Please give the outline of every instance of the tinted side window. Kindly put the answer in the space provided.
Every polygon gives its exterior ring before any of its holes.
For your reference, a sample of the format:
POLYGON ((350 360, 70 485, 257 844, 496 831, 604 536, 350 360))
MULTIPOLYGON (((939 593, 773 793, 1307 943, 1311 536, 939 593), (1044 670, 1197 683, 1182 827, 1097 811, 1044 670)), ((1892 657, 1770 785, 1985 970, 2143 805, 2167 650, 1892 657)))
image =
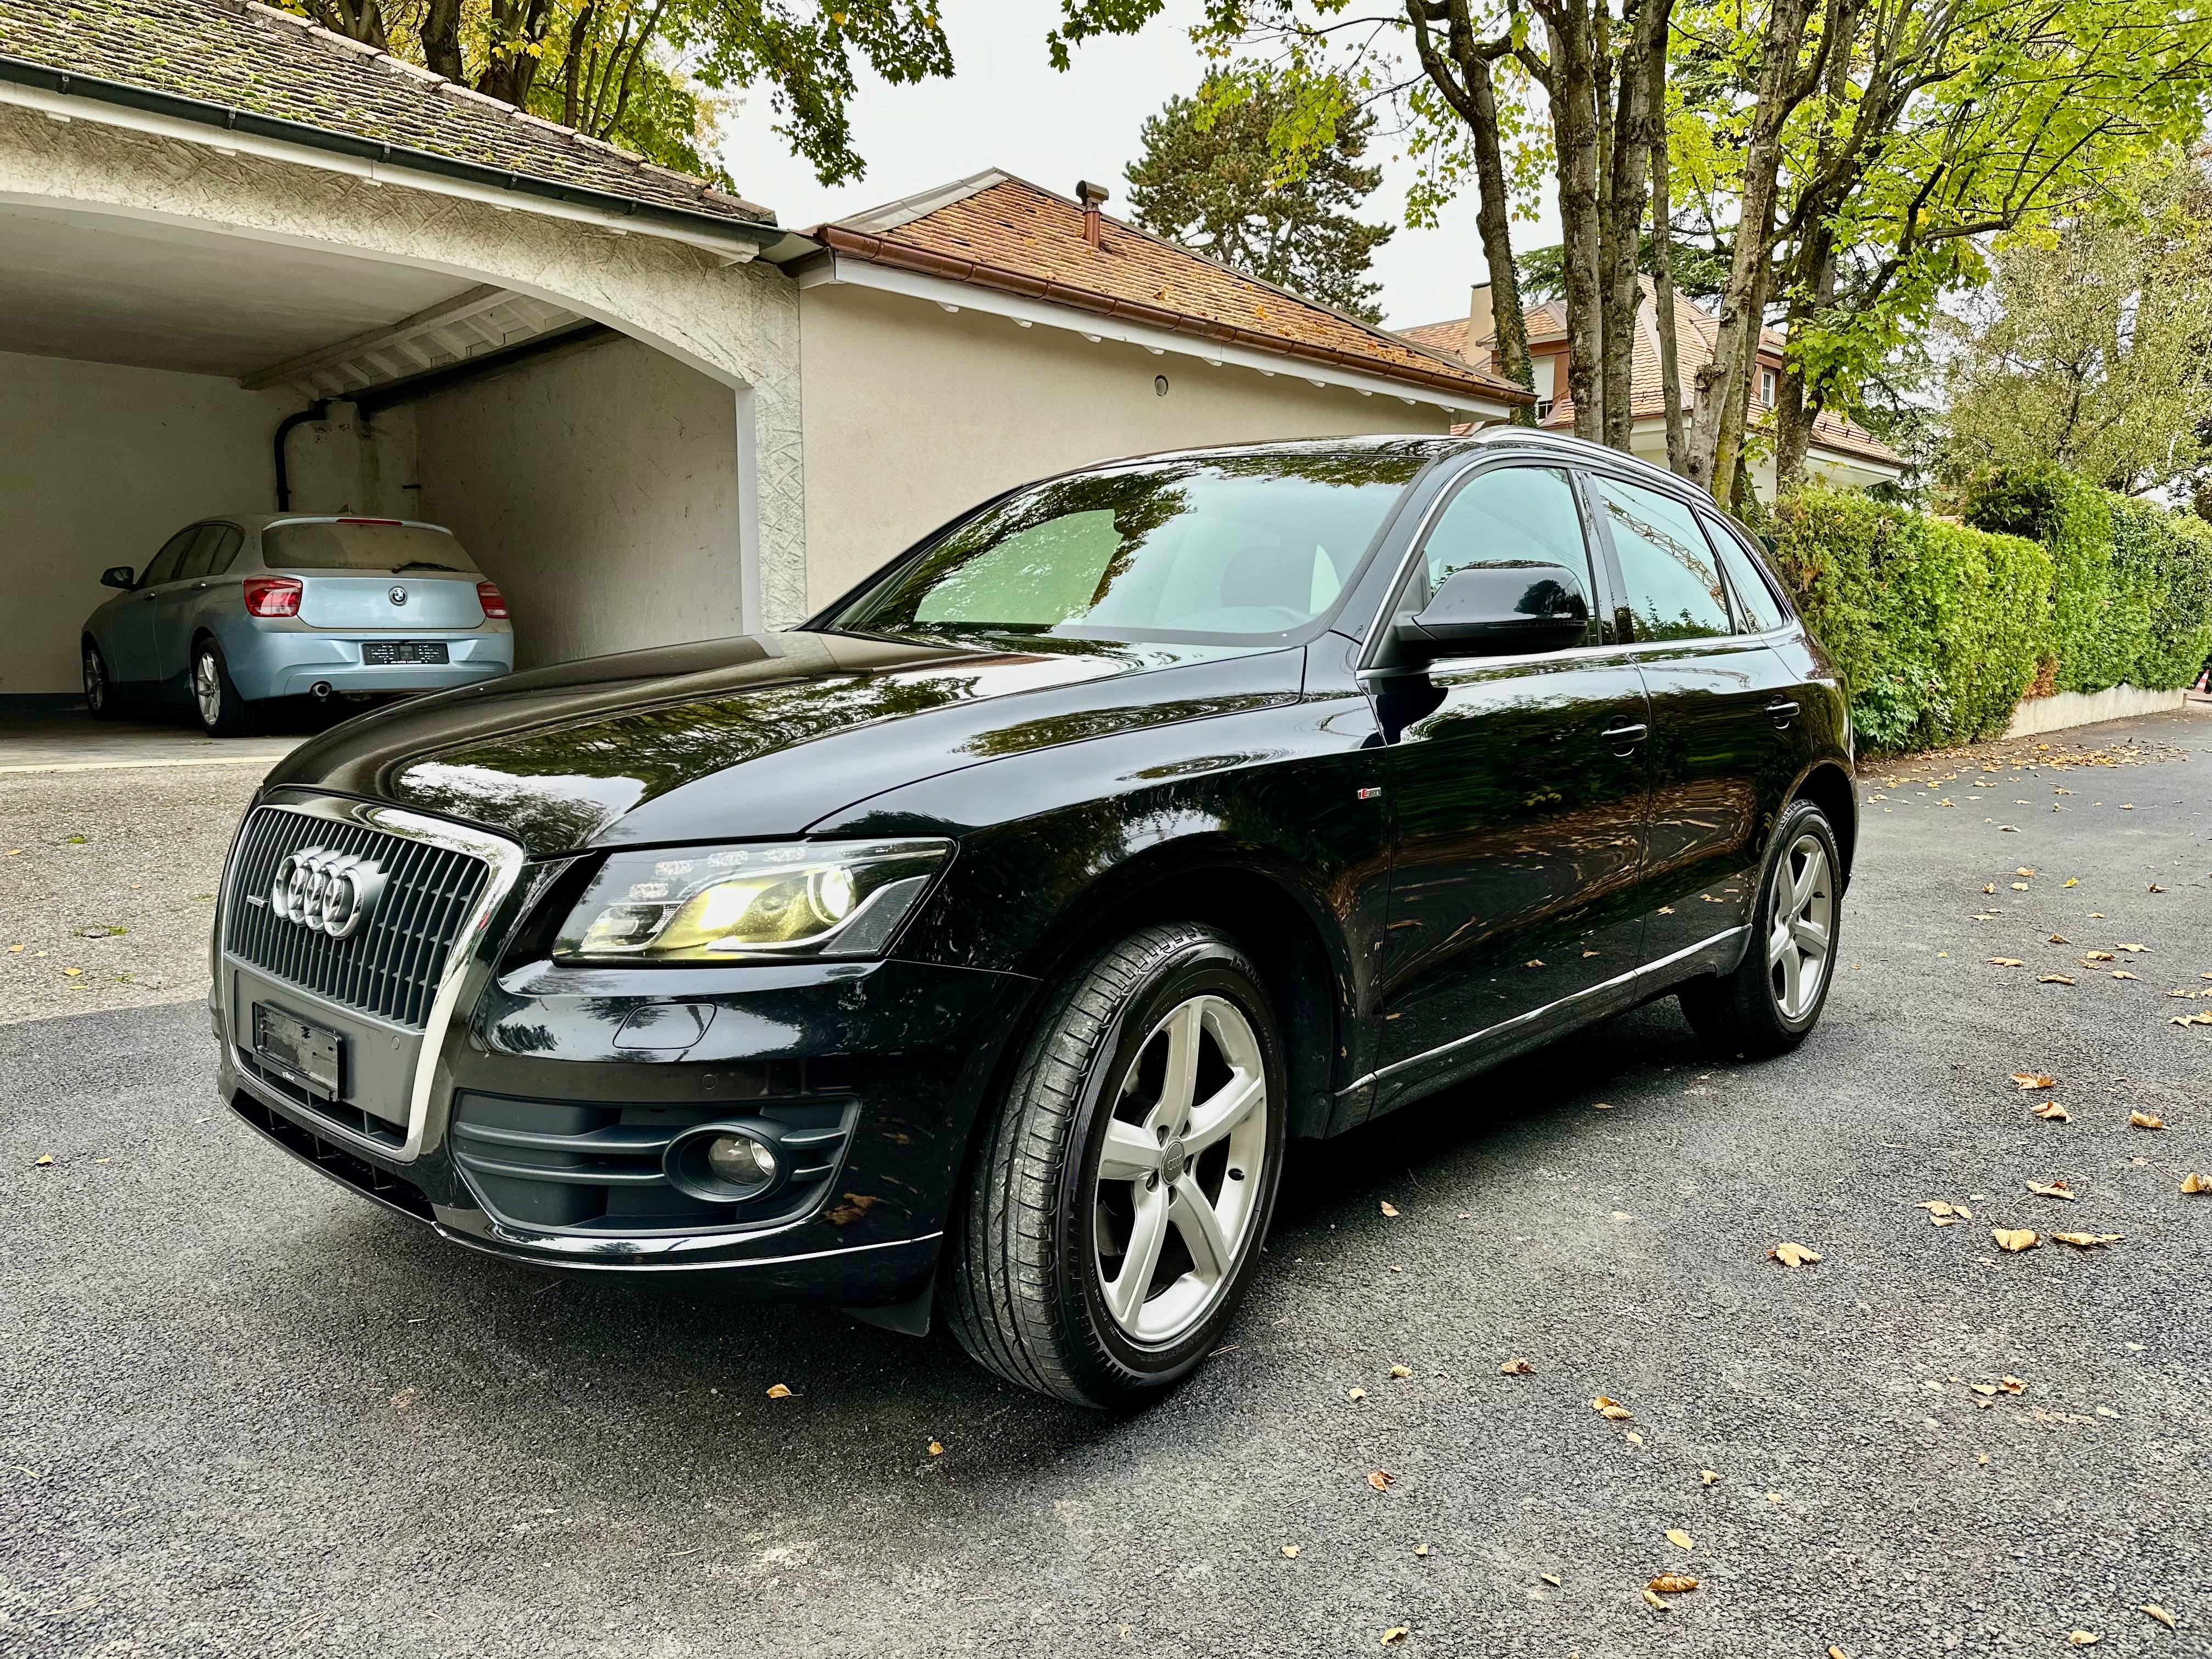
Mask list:
POLYGON ((1486 471, 1468 483, 1453 496, 1428 533, 1423 550, 1429 593, 1433 594, 1450 574, 1462 568, 1484 565, 1546 563, 1561 565, 1576 574, 1591 611, 1594 641, 1599 601, 1572 487, 1565 471, 1552 468, 1509 467, 1486 471))
POLYGON ((1765 632, 1780 627, 1785 620, 1784 611, 1743 544, 1718 522, 1701 514, 1700 518, 1715 548, 1735 598, 1746 632, 1765 632))
POLYGON ((198 579, 208 575, 213 556, 225 538, 228 527, 219 525, 210 525, 200 527, 190 548, 182 556, 176 568, 174 580, 181 580, 198 579))
POLYGON ((179 561, 199 537, 201 526, 194 526, 173 535, 162 547, 149 564, 139 582, 139 586, 150 587, 175 580, 179 561))
POLYGON ((217 526, 219 532, 212 544, 208 559, 206 574, 222 575, 235 559, 243 544, 244 533, 234 526, 217 526))
POLYGON ((1666 495, 1614 479, 1595 479, 1613 541, 1638 641, 1685 640, 1728 635, 1733 630, 1719 566, 1690 507, 1666 495))

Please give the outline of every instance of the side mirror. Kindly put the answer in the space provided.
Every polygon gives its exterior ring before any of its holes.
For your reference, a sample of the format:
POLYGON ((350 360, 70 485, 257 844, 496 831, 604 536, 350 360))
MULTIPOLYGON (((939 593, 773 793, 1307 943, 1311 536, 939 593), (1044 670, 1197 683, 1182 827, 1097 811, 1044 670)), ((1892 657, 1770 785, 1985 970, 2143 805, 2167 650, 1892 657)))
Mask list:
POLYGON ((100 578, 101 585, 129 591, 135 584, 134 568, 129 566, 115 566, 104 570, 100 578))
POLYGON ((1539 562, 1468 567, 1452 574, 1418 616, 1397 622, 1393 638, 1408 658, 1424 661, 1443 657, 1530 653, 1562 649, 1582 641, 1589 611, 1578 575, 1564 567, 1539 562))

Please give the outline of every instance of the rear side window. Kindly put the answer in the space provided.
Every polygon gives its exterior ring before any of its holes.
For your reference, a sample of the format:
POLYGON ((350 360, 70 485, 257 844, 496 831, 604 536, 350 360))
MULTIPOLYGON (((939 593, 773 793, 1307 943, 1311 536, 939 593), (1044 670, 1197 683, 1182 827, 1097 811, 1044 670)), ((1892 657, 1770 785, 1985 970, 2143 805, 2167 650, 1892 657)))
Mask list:
POLYGON ((1431 596, 1458 569, 1481 566, 1555 564, 1576 574, 1590 609, 1594 641, 1599 604, 1580 516, 1567 473, 1556 468, 1504 467, 1482 472, 1459 489, 1431 529, 1422 550, 1431 596))
POLYGON ((1620 567, 1638 641, 1674 641, 1726 635, 1733 630, 1720 568, 1691 507, 1668 496, 1620 480, 1601 477, 1595 480, 1620 567))
POLYGON ((1781 627, 1786 619, 1783 607, 1743 544, 1718 522, 1702 514, 1699 518, 1718 554, 1743 620, 1743 632, 1762 633, 1781 627))
POLYGON ((194 580, 221 573, 242 538, 240 532, 231 526, 218 524, 201 526, 175 571, 175 580, 194 580))
POLYGON ((385 521, 336 520, 288 522, 270 526, 263 532, 263 562, 272 568, 397 572, 404 569, 447 570, 474 574, 477 568, 453 535, 441 529, 385 521))

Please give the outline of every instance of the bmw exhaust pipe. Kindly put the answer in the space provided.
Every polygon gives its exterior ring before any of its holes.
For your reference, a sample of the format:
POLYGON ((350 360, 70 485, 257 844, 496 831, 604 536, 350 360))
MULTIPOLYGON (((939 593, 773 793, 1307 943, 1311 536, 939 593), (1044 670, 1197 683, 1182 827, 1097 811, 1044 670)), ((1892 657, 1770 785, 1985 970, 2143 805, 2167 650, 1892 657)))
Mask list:
POLYGON ((311 694, 318 702, 327 702, 331 696, 333 689, 327 680, 315 682, 310 689, 311 694))

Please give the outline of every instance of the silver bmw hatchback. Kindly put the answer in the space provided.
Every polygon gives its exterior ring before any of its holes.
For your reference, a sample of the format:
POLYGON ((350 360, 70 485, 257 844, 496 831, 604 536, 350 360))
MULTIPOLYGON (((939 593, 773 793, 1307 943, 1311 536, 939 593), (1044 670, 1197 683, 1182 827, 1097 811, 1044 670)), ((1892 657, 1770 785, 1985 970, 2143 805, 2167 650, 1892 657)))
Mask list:
POLYGON ((130 702, 190 702, 211 736, 244 735, 258 726, 258 707, 282 698, 376 696, 451 689, 512 672, 514 646, 507 601, 446 528, 424 522, 352 516, 266 514, 209 518, 186 526, 167 540, 143 572, 118 565, 102 573, 102 584, 124 590, 87 618, 82 642, 85 701, 95 718, 115 719, 130 702))

